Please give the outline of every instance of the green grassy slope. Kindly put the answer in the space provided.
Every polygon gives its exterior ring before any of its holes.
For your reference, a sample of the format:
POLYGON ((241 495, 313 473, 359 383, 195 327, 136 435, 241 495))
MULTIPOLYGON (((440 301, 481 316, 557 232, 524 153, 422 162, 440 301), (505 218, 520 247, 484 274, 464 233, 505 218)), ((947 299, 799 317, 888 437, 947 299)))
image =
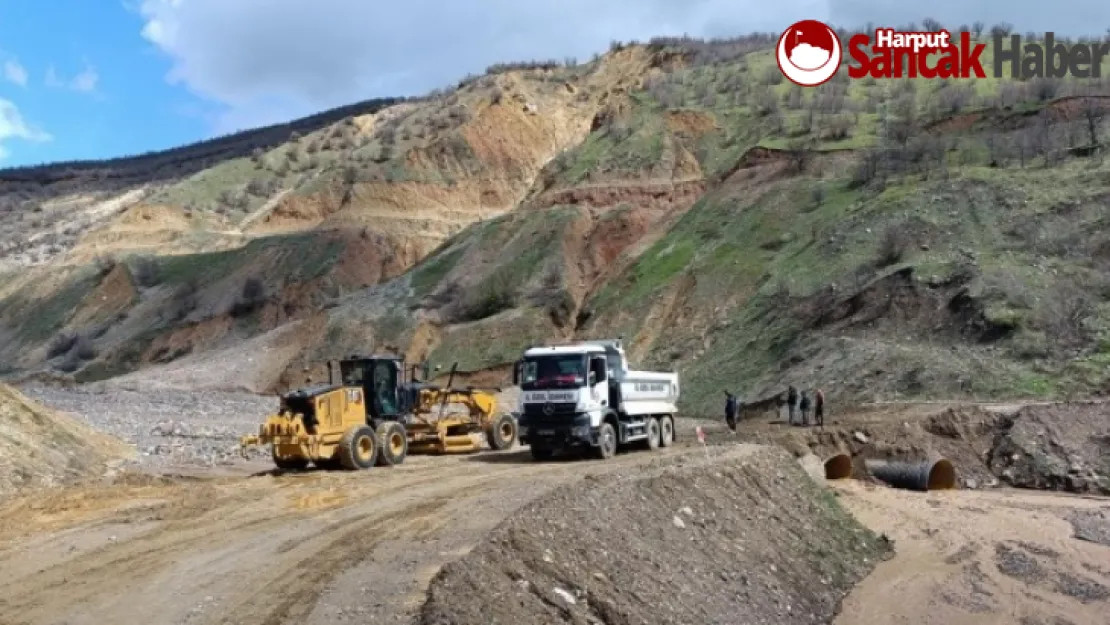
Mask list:
MULTIPOLYGON (((578 336, 626 336, 646 366, 678 369, 686 379, 684 409, 714 412, 721 387, 757 396, 775 392, 791 382, 807 387, 819 385, 838 398, 961 396, 1004 397, 1089 393, 1106 385, 1107 273, 1101 206, 1110 195, 1110 171, 1100 157, 1087 155, 1092 118, 1098 143, 1103 138, 1102 113, 1083 110, 1087 101, 1068 98, 1103 89, 1100 84, 1047 81, 836 81, 820 89, 803 91, 784 84, 768 71, 769 50, 685 68, 649 80, 628 98, 632 104, 549 167, 561 185, 588 184, 591 179, 648 178, 673 144, 689 140, 668 130, 663 117, 673 111, 708 113, 717 124, 688 145, 708 177, 730 172, 745 153, 758 146, 785 150, 780 175, 761 185, 727 180, 713 186, 674 226, 625 269, 577 303, 589 320, 575 329, 578 336)), ((445 355, 468 340, 482 346, 492 339, 487 324, 452 327, 440 352, 445 355)), ((440 275, 470 264, 451 247, 413 274, 414 280, 429 285, 432 266, 440 275)), ((503 365, 514 350, 485 350, 469 367, 503 365)), ((522 324, 538 334, 543 329, 506 316, 505 332, 522 324)), ((517 263, 514 249, 485 263, 517 263)))
MULTIPOLYGON (((612 94, 585 140, 549 163, 537 180, 536 191, 614 187, 612 208, 561 205, 537 211, 533 205, 470 226, 395 280, 360 291, 352 284, 321 287, 309 310, 328 309, 327 340, 304 355, 309 361, 375 345, 421 346, 431 360, 475 371, 507 364, 530 342, 550 338, 624 335, 639 366, 679 370, 684 380, 684 411, 716 414, 721 388, 761 397, 792 384, 823 387, 834 401, 880 397, 1026 397, 1091 393, 1105 387, 1110 370, 1110 246, 1105 207, 1110 194, 1110 167, 1103 157, 1108 106, 1104 81, 883 81, 835 79, 815 90, 792 87, 776 71, 768 42, 755 38, 727 42, 657 41, 646 48, 654 61, 639 88, 612 94), (646 184, 694 179, 707 189, 693 204, 661 209, 646 184), (640 246, 624 241, 625 259, 592 254, 625 232, 610 221, 631 215, 654 220, 642 229, 654 238, 640 246)), ((295 237, 264 239, 237 251, 154 260, 165 294, 197 280, 210 286, 210 302, 239 289, 251 270, 265 271, 267 286, 324 279, 347 250, 342 244, 295 237)), ((301 191, 313 183, 284 170, 288 157, 275 150, 254 163, 232 161, 166 191, 175 203, 210 203, 215 192, 255 169, 301 191)), ((91 286, 89 276, 75 274, 69 286, 33 306, 17 295, 1 304, 20 314, 43 312, 38 341, 56 329, 56 312, 91 286)), ((374 166, 380 146, 370 143, 331 150, 330 175, 338 175, 352 158, 374 166)))

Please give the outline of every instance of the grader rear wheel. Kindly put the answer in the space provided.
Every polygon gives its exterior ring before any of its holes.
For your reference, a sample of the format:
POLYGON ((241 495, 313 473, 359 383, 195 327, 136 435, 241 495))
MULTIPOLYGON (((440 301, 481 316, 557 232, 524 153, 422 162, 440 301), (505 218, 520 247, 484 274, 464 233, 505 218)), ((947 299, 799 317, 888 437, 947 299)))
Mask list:
POLYGON ((517 424, 515 420, 511 415, 503 414, 494 421, 488 428, 486 432, 487 441, 491 449, 496 450, 504 450, 512 447, 517 437, 517 424))
POLYGON ((381 447, 376 460, 377 466, 392 466, 402 464, 407 456, 408 446, 407 435, 402 424, 395 422, 384 422, 379 425, 376 432, 381 447))
POLYGON ((368 469, 374 466, 380 450, 380 444, 373 429, 365 425, 353 427, 345 433, 338 446, 338 458, 343 468, 350 470, 368 469))

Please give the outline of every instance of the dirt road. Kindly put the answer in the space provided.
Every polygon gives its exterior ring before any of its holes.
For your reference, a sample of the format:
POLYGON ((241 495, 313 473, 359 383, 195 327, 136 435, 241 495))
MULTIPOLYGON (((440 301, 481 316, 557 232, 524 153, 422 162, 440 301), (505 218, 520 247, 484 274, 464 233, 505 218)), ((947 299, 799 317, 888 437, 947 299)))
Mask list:
POLYGON ((836 625, 925 625, 933 623, 951 625, 1105 625, 1110 623, 1110 499, 1023 491, 954 491, 925 494, 901 491, 859 482, 834 483, 844 505, 865 525, 894 539, 896 554, 856 587, 844 603, 836 625))
POLYGON ((654 453, 636 451, 609 462, 532 463, 526 450, 466 457, 411 457, 403 466, 358 473, 341 472, 169 479, 141 477, 124 484, 73 489, 6 503, 0 510, 0 624, 17 625, 171 624, 175 625, 244 624, 404 623, 423 600, 425 586, 441 565, 460 556, 509 513, 544 490, 587 474, 618 470, 684 452, 678 447, 654 453))

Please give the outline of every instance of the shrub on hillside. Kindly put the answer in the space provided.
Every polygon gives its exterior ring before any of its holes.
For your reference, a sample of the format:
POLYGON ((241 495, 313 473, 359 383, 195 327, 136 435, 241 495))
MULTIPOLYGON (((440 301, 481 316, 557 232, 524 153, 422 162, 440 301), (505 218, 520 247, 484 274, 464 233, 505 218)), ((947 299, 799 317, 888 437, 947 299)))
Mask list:
POLYGON ((261 279, 256 277, 249 277, 244 282, 239 296, 232 305, 228 313, 235 317, 241 317, 256 311, 268 298, 265 285, 261 279))
POLYGON ((913 243, 911 235, 906 232, 904 225, 900 224, 892 224, 886 228, 880 238, 876 255, 876 266, 880 268, 889 266, 900 262, 907 257, 913 243))
POLYGON ((168 303, 167 315, 171 321, 175 322, 183 320, 197 308, 199 304, 199 284, 197 280, 193 279, 188 281, 180 286, 178 288, 171 297, 168 303))
POLYGON ((155 286, 160 282, 159 267, 156 261, 152 257, 144 256, 135 260, 132 271, 135 280, 138 285, 143 288, 149 288, 155 286))
POLYGON ((74 345, 71 353, 81 360, 93 360, 97 355, 97 351, 91 339, 84 335, 79 335, 74 345))
POLYGON ((63 332, 55 336, 47 348, 46 356, 50 359, 67 354, 77 342, 78 338, 76 334, 63 332))
POLYGON ((499 274, 495 274, 466 293, 452 308, 449 315, 454 321, 463 322, 475 321, 487 318, 514 307, 517 302, 516 292, 508 278, 499 274))

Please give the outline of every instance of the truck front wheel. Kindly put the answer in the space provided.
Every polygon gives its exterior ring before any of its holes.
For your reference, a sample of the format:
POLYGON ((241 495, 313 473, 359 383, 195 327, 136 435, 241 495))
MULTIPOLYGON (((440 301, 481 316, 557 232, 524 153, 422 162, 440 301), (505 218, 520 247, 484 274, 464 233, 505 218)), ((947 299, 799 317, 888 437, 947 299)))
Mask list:
POLYGON ((611 458, 615 455, 617 446, 617 438, 615 430, 612 424, 608 422, 603 422, 599 428, 598 437, 598 444, 593 450, 594 456, 599 459, 605 460, 611 458))

